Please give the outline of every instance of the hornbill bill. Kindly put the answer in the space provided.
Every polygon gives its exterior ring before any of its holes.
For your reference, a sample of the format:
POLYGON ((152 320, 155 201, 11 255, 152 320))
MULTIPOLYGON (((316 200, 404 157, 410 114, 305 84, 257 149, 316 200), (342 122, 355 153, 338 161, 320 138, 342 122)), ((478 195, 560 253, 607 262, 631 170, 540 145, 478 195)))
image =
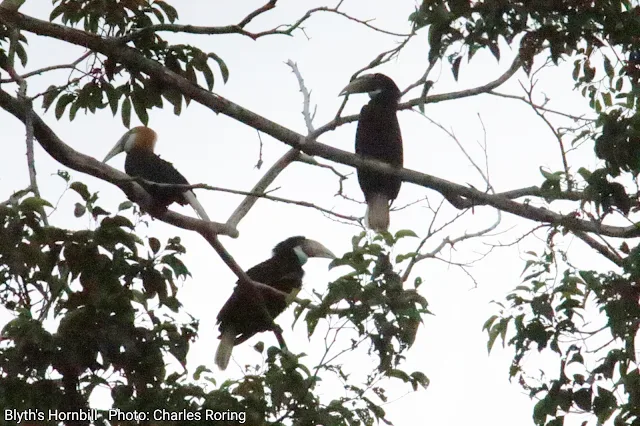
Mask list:
MULTIPOLYGON (((123 135, 102 161, 105 162, 122 152, 126 152, 125 172, 132 177, 139 177, 151 182, 163 184, 174 184, 189 185, 188 181, 181 173, 177 171, 171 163, 164 160, 154 153, 157 133, 148 127, 140 126, 130 130, 123 135)), ((194 192, 190 189, 174 188, 140 183, 143 187, 152 197, 155 204, 159 209, 164 210, 174 202, 183 205, 190 204, 202 220, 210 220, 204 209, 197 199, 194 192)))
MULTIPOLYGON (((380 73, 359 76, 343 89, 340 95, 345 95, 357 93, 368 93, 370 97, 370 102, 361 109, 356 135, 355 152, 362 157, 382 161, 399 168, 403 166, 403 149, 401 132, 396 114, 397 106, 401 96, 401 92, 392 79, 380 73)), ((368 206, 365 221, 368 227, 376 231, 388 230, 389 225, 389 203, 397 197, 402 182, 399 177, 360 168, 357 170, 358 180, 368 206)))
MULTIPOLYGON (((217 321, 219 323, 220 341, 215 357, 215 362, 221 370, 226 369, 232 353, 233 347, 247 340, 257 333, 272 330, 272 323, 265 316, 261 301, 256 298, 257 294, 245 285, 238 283, 233 292, 218 314, 217 321)), ((276 245, 271 258, 249 269, 246 273, 251 280, 270 286, 278 290, 289 294, 301 288, 304 271, 302 267, 309 257, 335 258, 335 254, 318 242, 301 236, 293 236, 276 245)), ((259 293, 269 314, 273 320, 286 309, 286 296, 259 287, 252 288, 259 293)))

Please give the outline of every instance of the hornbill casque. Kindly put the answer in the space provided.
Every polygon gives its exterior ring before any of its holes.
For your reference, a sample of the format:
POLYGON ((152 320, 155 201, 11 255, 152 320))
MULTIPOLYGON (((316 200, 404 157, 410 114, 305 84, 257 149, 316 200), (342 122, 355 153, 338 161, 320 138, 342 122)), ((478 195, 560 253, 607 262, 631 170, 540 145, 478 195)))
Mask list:
MULTIPOLYGON (((190 185, 187 180, 172 164, 160 158, 154 151, 157 135, 155 131, 147 127, 140 126, 132 129, 125 133, 106 156, 103 161, 105 163, 120 153, 126 152, 125 172, 132 177, 139 177, 148 181, 164 184, 175 184, 190 185)), ((164 187, 140 183, 147 192, 152 196, 154 203, 160 211, 166 210, 169 205, 175 202, 181 205, 190 204, 202 220, 210 220, 204 209, 197 199, 194 192, 188 189, 164 187)))
MULTIPOLYGON (((403 148, 401 132, 396 114, 398 103, 401 97, 401 92, 392 79, 385 75, 378 73, 359 76, 343 89, 340 95, 347 95, 357 93, 368 93, 370 97, 370 102, 361 109, 356 135, 355 152, 362 157, 382 161, 399 168, 403 166, 403 148)), ((367 205, 367 212, 365 218, 365 224, 370 228, 376 231, 388 230, 389 224, 389 203, 398 196, 402 180, 398 177, 359 168, 357 172, 359 184, 364 194, 367 205)))
MULTIPOLYGON (((215 357, 215 362, 221 370, 226 369, 234 346, 244 342, 259 332, 267 331, 272 329, 272 325, 263 313, 264 309, 252 289, 238 283, 233 292, 218 314, 217 321, 219 323, 220 341, 215 357)), ((251 280, 270 286, 276 289, 289 294, 301 288, 304 271, 302 267, 310 257, 321 257, 333 259, 335 255, 328 249, 318 242, 301 236, 293 236, 276 245, 271 258, 249 269, 246 273, 251 280)), ((287 303, 286 296, 258 287, 253 289, 258 291, 270 316, 274 319, 285 310, 287 303)))

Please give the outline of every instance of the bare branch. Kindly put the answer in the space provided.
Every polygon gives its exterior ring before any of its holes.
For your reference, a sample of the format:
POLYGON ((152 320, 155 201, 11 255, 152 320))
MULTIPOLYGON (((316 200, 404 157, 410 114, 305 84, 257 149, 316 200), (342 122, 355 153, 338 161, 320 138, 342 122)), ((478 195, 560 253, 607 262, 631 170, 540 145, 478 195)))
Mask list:
MULTIPOLYGON (((254 186, 250 193, 253 194, 264 194, 264 192, 268 187, 285 168, 299 157, 300 151, 296 149, 291 149, 278 160, 271 167, 254 186)), ((248 195, 239 205, 231 215, 227 221, 227 225, 235 228, 246 215, 253 206, 259 197, 259 195, 248 195)))
POLYGON ((310 112, 310 93, 305 85, 304 80, 295 62, 288 60, 286 63, 292 70, 298 82, 301 92, 303 96, 303 109, 302 113, 304 118, 308 133, 312 133, 314 130, 313 122, 313 118, 310 112))
MULTIPOLYGON (((88 51, 76 60, 71 63, 67 64, 62 64, 46 67, 29 72, 28 72, 18 77, 22 79, 26 79, 33 76, 40 75, 50 71, 62 69, 73 69, 75 70, 78 64, 88 57, 94 52, 88 51)), ((10 78, 6 79, 0 79, 0 83, 8 83, 18 81, 14 78, 10 78)))
POLYGON ((487 94, 508 99, 518 100, 523 102, 527 104, 536 109, 558 115, 577 121, 595 122, 597 120, 593 118, 586 118, 583 116, 577 116, 569 114, 559 111, 548 108, 542 105, 536 104, 532 102, 526 98, 514 95, 497 92, 491 89, 487 94))
POLYGON ((159 183, 136 177, 128 177, 127 181, 132 181, 162 188, 177 188, 186 190, 189 189, 202 189, 233 194, 267 199, 273 201, 296 205, 315 209, 327 215, 338 217, 338 218, 351 221, 359 222, 361 219, 351 216, 340 214, 316 205, 310 202, 293 200, 275 196, 269 195, 265 193, 250 192, 219 187, 203 184, 173 184, 159 183))
POLYGON ((367 21, 358 19, 338 10, 342 2, 333 8, 327 7, 319 7, 308 10, 304 15, 292 24, 284 25, 280 25, 271 29, 255 33, 250 32, 244 29, 256 17, 276 7, 277 0, 270 0, 266 4, 250 13, 242 20, 238 24, 232 25, 214 27, 173 24, 158 24, 146 27, 113 40, 119 43, 127 43, 139 37, 143 34, 153 32, 165 32, 210 35, 231 34, 237 34, 249 37, 255 40, 261 37, 272 35, 290 35, 297 29, 301 28, 302 24, 318 12, 326 12, 333 13, 365 26, 378 32, 390 35, 404 37, 408 35, 389 31, 373 26, 367 21))

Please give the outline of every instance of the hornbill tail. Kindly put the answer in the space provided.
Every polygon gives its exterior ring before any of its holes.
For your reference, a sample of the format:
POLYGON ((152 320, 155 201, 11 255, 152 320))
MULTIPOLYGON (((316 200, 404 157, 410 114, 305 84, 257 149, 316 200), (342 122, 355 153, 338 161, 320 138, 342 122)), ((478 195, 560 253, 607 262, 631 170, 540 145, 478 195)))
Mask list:
POLYGON ((209 217, 203 207, 198 200, 194 192, 190 190, 184 192, 184 197, 186 200, 192 207, 196 212, 199 217, 203 220, 210 221, 209 217))
POLYGON ((231 326, 227 326, 225 330, 220 337, 220 342, 215 355, 215 362, 221 371, 227 368, 233 349, 235 345, 235 339, 236 335, 235 331, 231 326))
POLYGON ((379 193, 374 193, 369 200, 365 220, 365 224, 371 229, 377 232, 384 231, 388 229, 390 222, 389 200, 387 196, 379 193))

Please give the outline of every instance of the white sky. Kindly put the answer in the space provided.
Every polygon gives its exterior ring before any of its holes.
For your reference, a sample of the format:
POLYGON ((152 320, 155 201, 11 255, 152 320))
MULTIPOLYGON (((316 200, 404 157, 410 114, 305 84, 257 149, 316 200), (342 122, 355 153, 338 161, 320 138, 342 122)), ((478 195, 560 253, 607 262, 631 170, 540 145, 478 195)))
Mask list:
MULTIPOLYGON (((407 394, 410 387, 393 380, 385 384, 390 401, 384 407, 394 425, 433 424, 440 426, 472 424, 530 425, 533 403, 517 384, 508 383, 508 370, 513 352, 496 345, 490 357, 486 350, 486 334, 481 331, 482 323, 497 310, 490 300, 500 300, 519 283, 524 262, 519 252, 541 249, 540 243, 531 237, 518 245, 497 250, 470 269, 478 286, 459 269, 437 261, 422 261, 412 274, 426 281, 420 289, 436 316, 427 318, 407 356, 405 371, 421 370, 432 380, 429 389, 407 394)), ((315 123, 318 127, 333 118, 342 99, 337 96, 354 72, 380 53, 395 46, 398 38, 377 34, 343 18, 326 13, 315 15, 295 37, 273 36, 254 41, 242 36, 191 37, 162 34, 173 42, 191 42, 222 57, 231 71, 226 86, 214 65, 216 93, 298 132, 305 133, 298 83, 284 61, 296 61, 318 109, 315 123)), ((491 182, 498 192, 542 183, 539 166, 561 170, 557 144, 550 131, 523 103, 486 96, 426 105, 426 115, 454 132, 480 166, 485 157, 477 142, 485 138, 478 114, 486 127, 491 182)), ((159 133, 157 152, 176 166, 190 181, 249 191, 265 170, 289 148, 264 134, 263 169, 255 170, 259 144, 255 130, 192 102, 179 118, 170 109, 150 111, 150 126, 159 133)), ((203 363, 212 366, 217 340, 216 314, 235 286, 235 278, 202 237, 153 220, 149 228, 139 227, 140 236, 181 237, 189 253, 183 259, 193 276, 183 284, 179 296, 187 311, 200 320, 200 337, 188 356, 193 367, 203 363)), ((301 234, 320 241, 337 254, 347 251, 358 228, 329 220, 317 211, 260 200, 239 226, 239 239, 223 238, 223 243, 245 269, 269 257, 272 246, 287 237, 301 234)), ((405 167, 459 183, 484 188, 482 179, 450 138, 415 112, 404 111, 399 114, 404 139, 405 167)), ((271 186, 281 188, 273 195, 311 202, 346 214, 363 215, 365 206, 336 198, 337 180, 329 170, 294 163, 271 186)), ((63 140, 78 150, 101 159, 125 130, 118 114, 114 119, 108 109, 93 115, 78 114, 74 122, 56 121, 52 110, 43 117, 63 140)), ((0 199, 6 199, 14 190, 28 186, 23 125, 8 114, 0 113, 5 142, 0 160, 0 199)), ((474 87, 494 79, 507 69, 514 53, 505 48, 500 64, 487 52, 478 53, 469 64, 463 60, 459 82, 455 82, 446 63, 436 68, 430 78, 438 81, 430 93, 442 93, 474 87)), ((169 2, 178 8, 181 24, 224 25, 237 22, 263 1, 169 2)), ((362 19, 374 18, 377 26, 400 33, 409 31, 407 17, 414 9, 414 1, 359 1, 346 1, 344 10, 362 19)), ((391 76, 402 90, 422 75, 427 62, 426 30, 394 61, 377 70, 391 76)), ((586 107, 579 94, 573 92, 567 64, 562 71, 552 68, 542 73, 538 91, 552 97, 551 106, 578 114, 586 107)), ((75 58, 83 51, 29 35, 29 70, 75 58)), ((288 0, 258 19, 247 29, 257 31, 294 20, 319 2, 288 0)), ((308 342, 302 321, 291 332, 292 308, 278 318, 291 351, 313 353, 322 343, 320 331, 308 342)), ((36 155, 41 193, 50 200, 56 200, 65 186, 61 180, 50 175, 61 167, 38 147, 36 155)), ((494 210, 479 207, 444 234, 434 238, 428 245, 435 248, 445 236, 455 237, 487 227, 496 219, 494 210)), ((391 231, 409 228, 423 236, 433 215, 421 204, 392 214, 391 231)), ((197 195, 213 220, 225 222, 242 197, 200 190, 197 195)), ((73 178, 87 183, 91 191, 100 191, 100 205, 113 211, 126 197, 117 187, 73 171, 73 178)), ((345 269, 327 272, 327 260, 311 260, 306 266, 305 291, 314 288, 321 291, 345 269)), ((532 227, 531 223, 504 214, 499 235, 485 242, 509 243, 532 227)), ((65 196, 52 221, 55 226, 77 228, 88 226, 87 218, 73 219, 70 206, 78 200, 71 193, 65 196)), ((268 346, 278 344, 271 334, 262 334, 235 349, 233 359, 241 365, 262 362, 251 346, 261 339, 268 346)), ((346 150, 353 150, 355 123, 322 136, 320 142, 346 150)), ((438 193, 405 183, 396 204, 403 205, 427 195, 433 204, 440 202, 438 193)), ((482 242, 467 241, 457 245, 451 255, 454 261, 467 261, 488 250, 482 242)), ((46 19, 51 8, 49 2, 30 0, 22 10, 26 14, 46 19)), ((367 360, 361 355, 345 359, 346 366, 365 373, 375 367, 375 359, 367 360)), ((522 70, 499 91, 523 95, 517 80, 528 81, 522 70)), ((46 78, 30 80, 29 94, 44 90, 52 81, 53 72, 46 78)), ((362 197, 354 173, 345 184, 348 195, 361 201, 362 197)), ((367 100, 366 96, 352 96, 345 113, 356 113, 367 100)), ((241 372, 235 361, 224 374, 214 370, 218 383, 241 372)), ((573 242, 584 263, 598 259, 573 242)), ((456 210, 447 205, 440 220, 450 219, 456 210)), ((407 239, 400 249, 411 251, 417 241, 407 239)), ((589 167, 589 148, 585 156, 572 158, 589 167)), ((122 170, 124 155, 109 163, 122 170)), ((194 214, 189 209, 173 206, 183 213, 194 214)), ((68 74, 64 71, 54 75, 60 80, 68 74)), ((349 167, 337 166, 344 172, 354 172, 349 167)), ((131 125, 140 124, 134 116, 131 125)))

